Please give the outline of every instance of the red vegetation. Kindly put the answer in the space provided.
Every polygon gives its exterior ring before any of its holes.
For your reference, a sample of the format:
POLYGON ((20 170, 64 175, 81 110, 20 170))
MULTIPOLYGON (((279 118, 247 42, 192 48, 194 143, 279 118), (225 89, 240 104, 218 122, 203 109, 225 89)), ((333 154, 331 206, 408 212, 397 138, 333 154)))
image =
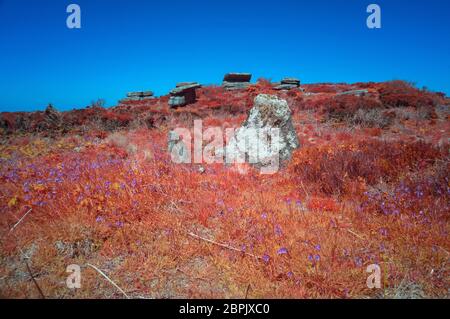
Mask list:
POLYGON ((131 297, 166 298, 291 298, 430 297, 448 296, 449 213, 450 208, 448 140, 450 136, 447 101, 442 95, 416 89, 402 82, 305 85, 307 95, 299 91, 273 91, 267 81, 263 80, 246 90, 230 92, 218 87, 199 88, 197 103, 175 110, 169 110, 166 96, 153 100, 126 103, 113 108, 95 107, 61 113, 61 125, 50 122, 43 113, 1 113, 2 142, 0 146, 0 266, 0 289, 2 296, 12 298, 39 297, 36 287, 21 271, 25 254, 44 294, 52 298, 123 298, 121 293, 87 264, 96 265, 131 297), (276 94, 288 101, 301 147, 294 153, 290 162, 275 175, 261 175, 250 166, 194 165, 177 165, 171 162, 167 150, 167 132, 176 127, 192 127, 194 119, 203 119, 203 126, 238 127, 245 120, 254 96, 261 92, 276 94), (389 126, 369 127, 353 121, 355 112, 364 120, 375 109, 395 118, 389 126), (82 265, 82 289, 70 290, 65 287, 66 267, 72 264, 82 265), (367 288, 367 266, 378 263, 382 270, 382 289, 374 290, 367 288), (370 93, 360 97, 335 93, 365 88, 370 93), (425 107, 436 114, 432 121, 418 110, 425 107))

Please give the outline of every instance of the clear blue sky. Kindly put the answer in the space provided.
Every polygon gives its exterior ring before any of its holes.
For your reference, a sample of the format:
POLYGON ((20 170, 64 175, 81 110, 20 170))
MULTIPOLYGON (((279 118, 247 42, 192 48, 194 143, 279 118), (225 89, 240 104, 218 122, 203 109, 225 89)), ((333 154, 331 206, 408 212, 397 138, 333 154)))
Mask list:
POLYGON ((158 95, 166 94, 178 81, 194 81, 219 84, 226 72, 252 72, 255 80, 261 76, 276 81, 285 76, 298 76, 304 83, 321 82, 348 82, 404 79, 435 90, 450 93, 450 0, 309 0, 147 0, 0 0, 0 111, 10 111, 43 109, 50 101, 60 110, 84 107, 97 98, 104 98, 109 106, 113 105, 130 90, 152 90, 158 95), (382 29, 372 31, 366 27, 366 6, 371 3, 380 4, 382 11, 382 29), (66 6, 72 3, 81 5, 82 29, 72 31, 66 27, 66 6))

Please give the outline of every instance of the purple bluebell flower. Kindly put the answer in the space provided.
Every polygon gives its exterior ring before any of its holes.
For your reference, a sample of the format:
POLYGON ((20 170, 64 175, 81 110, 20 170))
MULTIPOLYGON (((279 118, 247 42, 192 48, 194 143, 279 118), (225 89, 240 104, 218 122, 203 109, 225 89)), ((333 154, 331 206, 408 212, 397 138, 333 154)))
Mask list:
POLYGON ((362 258, 358 257, 355 257, 355 265, 359 267, 362 267, 363 263, 363 262, 362 258))
POLYGON ((281 248, 277 251, 278 256, 279 255, 287 254, 288 252, 287 248, 283 247, 281 248))
POLYGON ((116 221, 116 226, 121 228, 122 226, 123 228, 124 223, 122 221, 118 221, 117 223, 116 221))
POLYGON ((319 244, 318 243, 315 247, 316 250, 320 251, 321 249, 321 245, 319 244))
POLYGON ((275 228, 275 232, 277 236, 281 236, 282 234, 282 230, 280 226, 281 225, 276 225, 275 228))
POLYGON ((386 228, 380 228, 380 230, 379 231, 382 236, 387 236, 388 232, 386 228))
POLYGON ((270 260, 270 256, 266 254, 265 253, 262 257, 263 261, 266 263, 268 263, 270 260))

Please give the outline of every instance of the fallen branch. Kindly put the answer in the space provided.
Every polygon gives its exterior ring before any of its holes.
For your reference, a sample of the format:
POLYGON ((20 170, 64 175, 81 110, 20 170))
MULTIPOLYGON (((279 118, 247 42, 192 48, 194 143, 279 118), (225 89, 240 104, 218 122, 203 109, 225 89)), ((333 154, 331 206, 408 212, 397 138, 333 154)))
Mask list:
POLYGON ((11 233, 22 221, 32 210, 33 209, 29 209, 19 220, 10 230, 9 233, 11 233))
POLYGON ((306 195, 308 200, 309 200, 310 197, 309 194, 304 186, 303 182, 300 180, 300 183, 306 195))
POLYGON ((248 299, 249 289, 250 291, 251 286, 249 283, 246 290, 245 298, 243 299, 248 299))
POLYGON ((27 261, 25 259, 25 263, 30 276, 36 287, 40 294, 42 298, 42 299, 46 299, 45 296, 42 291, 40 287, 35 279, 34 275, 33 275, 29 265, 27 261))
POLYGON ((102 275, 105 278, 115 287, 128 299, 130 299, 130 297, 126 294, 124 290, 123 290, 113 281, 103 272, 95 266, 91 264, 88 264, 86 265, 92 268, 102 275))
POLYGON ((356 233, 349 229, 346 229, 348 232, 361 239, 364 240, 364 238, 360 235, 356 233))
POLYGON ((219 243, 214 241, 200 236, 193 233, 188 233, 189 236, 202 240, 215 245, 228 249, 239 252, 257 259, 262 259, 262 257, 257 256, 250 253, 245 252, 239 249, 225 244, 219 243))

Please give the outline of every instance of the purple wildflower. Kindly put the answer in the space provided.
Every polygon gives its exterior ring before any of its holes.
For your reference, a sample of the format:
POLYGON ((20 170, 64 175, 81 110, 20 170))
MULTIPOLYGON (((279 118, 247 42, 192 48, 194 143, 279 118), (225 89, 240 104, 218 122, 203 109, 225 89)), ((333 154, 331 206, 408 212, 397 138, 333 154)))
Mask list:
POLYGON ((277 236, 281 236, 282 234, 282 230, 280 226, 278 225, 276 225, 275 228, 275 232, 277 236))

